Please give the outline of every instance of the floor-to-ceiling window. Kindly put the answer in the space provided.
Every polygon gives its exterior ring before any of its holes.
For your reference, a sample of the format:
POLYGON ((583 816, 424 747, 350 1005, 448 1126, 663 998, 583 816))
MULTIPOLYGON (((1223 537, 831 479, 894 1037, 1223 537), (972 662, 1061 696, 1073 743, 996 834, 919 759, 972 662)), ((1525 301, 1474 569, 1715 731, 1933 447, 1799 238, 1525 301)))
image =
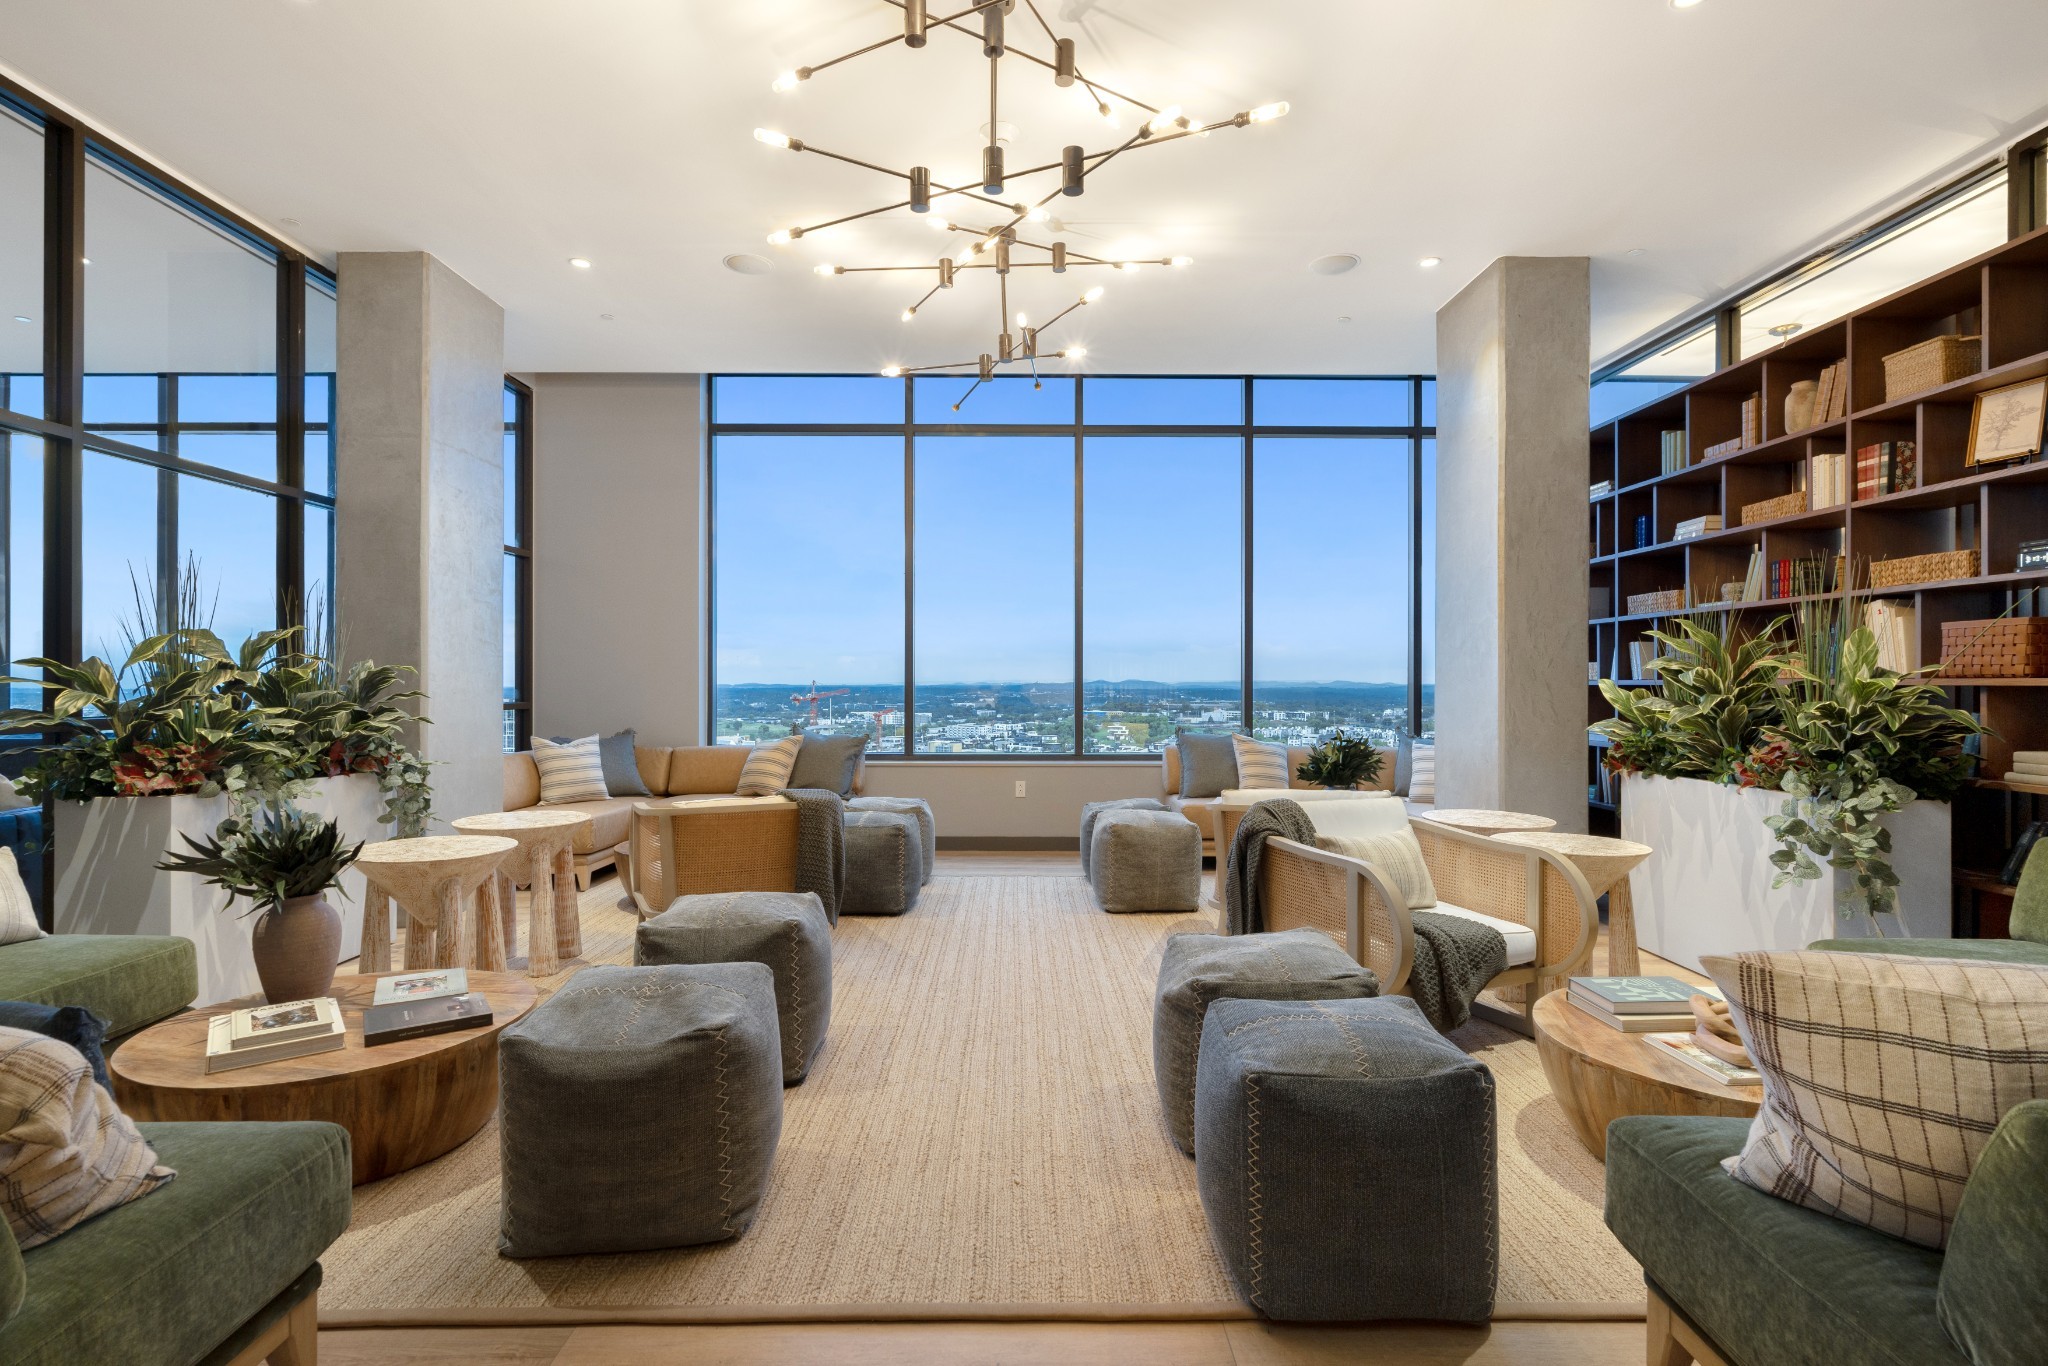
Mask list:
POLYGON ((531 738, 532 694, 531 682, 532 636, 531 583, 532 568, 531 501, 532 473, 532 392, 524 383, 508 378, 504 385, 502 454, 504 486, 504 545, 502 611, 503 664, 502 668, 503 744, 507 752, 527 749, 531 738))
POLYGON ((1275 379, 1234 377, 1003 378, 982 386, 955 412, 966 381, 838 376, 716 376, 712 382, 713 732, 719 743, 753 743, 801 725, 815 732, 871 734, 874 753, 928 757, 1094 757, 1157 753, 1178 729, 1251 732, 1300 744, 1344 726, 1381 739, 1433 732, 1433 655, 1426 565, 1434 502, 1434 381, 1425 377, 1275 379))
MULTIPOLYGON (((118 663, 132 640, 153 633, 183 595, 189 624, 208 625, 229 643, 282 624, 303 624, 325 636, 332 624, 335 284, 330 274, 283 243, 133 158, 76 121, 0 80, 0 497, 1 651, 9 661, 40 653, 69 660, 97 653, 118 663)), ((35 688, 17 687, 11 705, 35 706, 35 688)))

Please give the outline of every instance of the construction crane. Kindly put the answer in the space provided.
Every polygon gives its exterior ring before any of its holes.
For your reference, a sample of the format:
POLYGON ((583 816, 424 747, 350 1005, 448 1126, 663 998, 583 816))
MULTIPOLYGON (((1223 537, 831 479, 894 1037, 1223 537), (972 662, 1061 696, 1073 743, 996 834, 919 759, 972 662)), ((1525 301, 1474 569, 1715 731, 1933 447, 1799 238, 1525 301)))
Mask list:
POLYGON ((820 699, 849 694, 850 690, 845 688, 819 691, 814 680, 808 693, 793 693, 790 697, 789 701, 808 703, 808 724, 815 725, 818 720, 818 703, 820 699))

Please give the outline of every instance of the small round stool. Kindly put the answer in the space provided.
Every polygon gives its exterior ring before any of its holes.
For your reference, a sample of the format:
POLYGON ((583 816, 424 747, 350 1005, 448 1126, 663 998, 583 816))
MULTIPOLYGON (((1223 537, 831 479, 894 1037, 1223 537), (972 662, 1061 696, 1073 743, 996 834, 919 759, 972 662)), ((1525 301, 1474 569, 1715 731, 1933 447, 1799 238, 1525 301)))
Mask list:
POLYGON ((359 972, 386 972, 392 969, 392 901, 408 916, 405 968, 480 967, 479 939, 495 939, 500 920, 495 874, 502 860, 518 846, 512 840, 458 835, 391 840, 365 845, 355 862, 366 878, 365 913, 359 972))
POLYGON ((1595 898, 1606 893, 1609 904, 1608 975, 1636 976, 1641 968, 1633 921, 1633 909, 1628 876, 1632 869, 1653 854, 1654 850, 1639 843, 1601 836, 1552 832, 1510 832, 1497 836, 1502 842, 1519 844, 1551 852, 1569 861, 1583 874, 1595 898))
POLYGON ((1557 823, 1554 819, 1534 814, 1485 809, 1454 809, 1440 809, 1417 813, 1414 819, 1424 820, 1462 830, 1475 835, 1490 836, 1514 832, 1538 832, 1553 829, 1557 823))
POLYGON ((527 967, 529 977, 547 977, 559 971, 561 963, 581 955, 580 911, 573 873, 573 843, 576 830, 592 823, 588 813, 534 807, 458 818, 452 824, 467 835, 502 837, 514 841, 517 849, 506 856, 499 869, 498 892, 503 920, 503 953, 512 954, 516 938, 516 883, 530 886, 527 967))

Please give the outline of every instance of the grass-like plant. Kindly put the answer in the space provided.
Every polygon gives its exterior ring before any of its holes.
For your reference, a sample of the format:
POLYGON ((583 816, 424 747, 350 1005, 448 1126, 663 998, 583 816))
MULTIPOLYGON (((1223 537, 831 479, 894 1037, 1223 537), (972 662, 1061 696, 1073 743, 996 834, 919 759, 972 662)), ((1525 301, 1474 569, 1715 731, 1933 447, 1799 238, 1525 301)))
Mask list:
POLYGON ((286 807, 267 808, 244 828, 225 840, 218 834, 201 841, 185 838, 189 852, 170 852, 157 866, 160 870, 192 873, 232 895, 249 899, 255 912, 276 912, 287 899, 315 895, 337 885, 340 874, 357 860, 363 845, 345 846, 336 823, 286 807))
POLYGON ((1383 765, 1383 756, 1367 737, 1351 735, 1340 728, 1309 751, 1308 757, 1297 767, 1297 776, 1304 781, 1328 788, 1346 790, 1362 783, 1371 783, 1377 780, 1383 765))

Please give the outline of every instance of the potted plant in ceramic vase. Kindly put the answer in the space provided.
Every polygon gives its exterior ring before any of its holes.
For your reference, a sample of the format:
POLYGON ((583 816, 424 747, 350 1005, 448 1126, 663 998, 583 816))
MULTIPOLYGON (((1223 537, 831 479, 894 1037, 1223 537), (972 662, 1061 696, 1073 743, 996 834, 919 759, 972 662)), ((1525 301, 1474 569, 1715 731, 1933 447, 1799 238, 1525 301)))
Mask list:
POLYGON ((1307 759, 1298 767, 1296 776, 1304 781, 1335 790, 1353 790, 1376 782, 1383 764, 1383 755, 1367 738, 1351 735, 1340 728, 1312 749, 1307 759))
POLYGON ((323 893, 338 886, 342 872, 355 862, 363 845, 346 846, 334 822, 284 806, 263 808, 254 819, 224 838, 217 834, 202 841, 186 836, 187 851, 171 853, 156 866, 163 871, 193 874, 249 904, 258 918, 251 932, 250 955, 267 1001, 274 1003, 326 996, 334 977, 342 942, 342 918, 323 893))
POLYGON ((1667 653, 1651 666, 1662 684, 1660 692, 1601 685, 1617 715, 1591 728, 1608 743, 1604 763, 1623 775, 1622 834, 1658 851, 1632 877, 1639 940, 1650 951, 1694 967, 1705 954, 1756 948, 1797 949, 1819 938, 1886 933, 1886 921, 1916 937, 1948 934, 1949 802, 1974 765, 1965 742, 1981 728, 1972 716, 1949 706, 1939 686, 1880 667, 1872 633, 1853 624, 1854 604, 1822 602, 1739 640, 1723 618, 1713 628, 1686 617, 1651 635, 1667 653))

